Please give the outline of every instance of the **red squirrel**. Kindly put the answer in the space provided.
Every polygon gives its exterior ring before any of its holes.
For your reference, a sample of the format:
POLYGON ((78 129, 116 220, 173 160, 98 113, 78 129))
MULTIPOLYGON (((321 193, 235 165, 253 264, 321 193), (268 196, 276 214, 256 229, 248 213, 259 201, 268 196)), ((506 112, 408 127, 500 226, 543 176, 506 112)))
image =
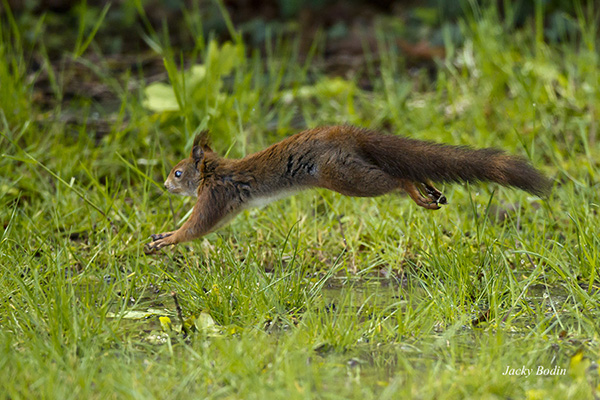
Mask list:
POLYGON ((240 159, 227 159, 219 157, 209 146, 207 131, 196 136, 190 156, 177 164, 170 173, 165 183, 166 189, 172 193, 197 197, 197 201, 188 220, 178 230, 152 235, 145 249, 149 252, 201 237, 221 227, 243 209, 268 203, 308 188, 317 187, 329 189, 347 196, 370 197, 378 196, 403 188, 417 205, 434 211, 447 202, 445 197, 431 182, 465 182, 488 181, 519 188, 539 196, 547 195, 552 183, 525 160, 492 148, 478 149, 440 144, 380 133, 351 126, 325 126, 304 131, 283 140, 263 150, 240 159))

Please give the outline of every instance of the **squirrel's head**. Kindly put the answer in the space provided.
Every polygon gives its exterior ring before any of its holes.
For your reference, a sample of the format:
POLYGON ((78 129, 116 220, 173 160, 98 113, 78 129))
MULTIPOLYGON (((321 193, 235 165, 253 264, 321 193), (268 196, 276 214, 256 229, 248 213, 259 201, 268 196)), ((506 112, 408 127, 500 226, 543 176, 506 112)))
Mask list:
POLYGON ((208 143, 208 131, 203 131, 195 136, 192 149, 189 157, 179 162, 170 172, 164 184, 167 190, 171 193, 187 196, 191 196, 196 197, 199 185, 204 173, 203 169, 204 165, 204 161, 207 154, 212 154, 213 152, 208 143))

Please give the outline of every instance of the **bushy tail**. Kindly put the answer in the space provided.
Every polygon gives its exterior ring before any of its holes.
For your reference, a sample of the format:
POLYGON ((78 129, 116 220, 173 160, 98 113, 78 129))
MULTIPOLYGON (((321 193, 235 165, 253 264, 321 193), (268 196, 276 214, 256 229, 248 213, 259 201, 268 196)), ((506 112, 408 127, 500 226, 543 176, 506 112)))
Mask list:
POLYGON ((445 145, 390 135, 385 135, 369 132, 360 146, 365 156, 391 175, 419 182, 430 180, 436 182, 465 182, 488 181, 495 182, 505 186, 513 186, 539 196, 544 196, 548 194, 551 187, 551 181, 533 167, 524 158, 508 155, 499 150, 490 148, 480 149, 473 149, 466 147, 445 145))

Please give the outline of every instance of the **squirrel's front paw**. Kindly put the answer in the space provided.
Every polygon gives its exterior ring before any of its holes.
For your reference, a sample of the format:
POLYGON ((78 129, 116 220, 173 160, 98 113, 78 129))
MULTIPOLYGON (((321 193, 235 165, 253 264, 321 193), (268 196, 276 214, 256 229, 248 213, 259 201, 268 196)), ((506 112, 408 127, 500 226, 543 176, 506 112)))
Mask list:
POLYGON ((152 253, 162 248, 177 243, 172 239, 174 239, 173 234, 176 232, 168 232, 164 233, 156 234, 151 234, 152 242, 146 244, 144 249, 147 254, 152 253))

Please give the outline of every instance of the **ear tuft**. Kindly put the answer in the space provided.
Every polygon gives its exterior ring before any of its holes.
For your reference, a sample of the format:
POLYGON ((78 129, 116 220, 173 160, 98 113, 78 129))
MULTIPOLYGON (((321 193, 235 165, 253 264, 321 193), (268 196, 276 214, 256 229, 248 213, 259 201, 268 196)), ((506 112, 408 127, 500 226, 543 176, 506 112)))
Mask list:
POLYGON ((209 131, 207 130, 203 130, 195 136, 193 144, 193 147, 199 146, 203 147, 207 145, 208 145, 209 139, 209 131))

